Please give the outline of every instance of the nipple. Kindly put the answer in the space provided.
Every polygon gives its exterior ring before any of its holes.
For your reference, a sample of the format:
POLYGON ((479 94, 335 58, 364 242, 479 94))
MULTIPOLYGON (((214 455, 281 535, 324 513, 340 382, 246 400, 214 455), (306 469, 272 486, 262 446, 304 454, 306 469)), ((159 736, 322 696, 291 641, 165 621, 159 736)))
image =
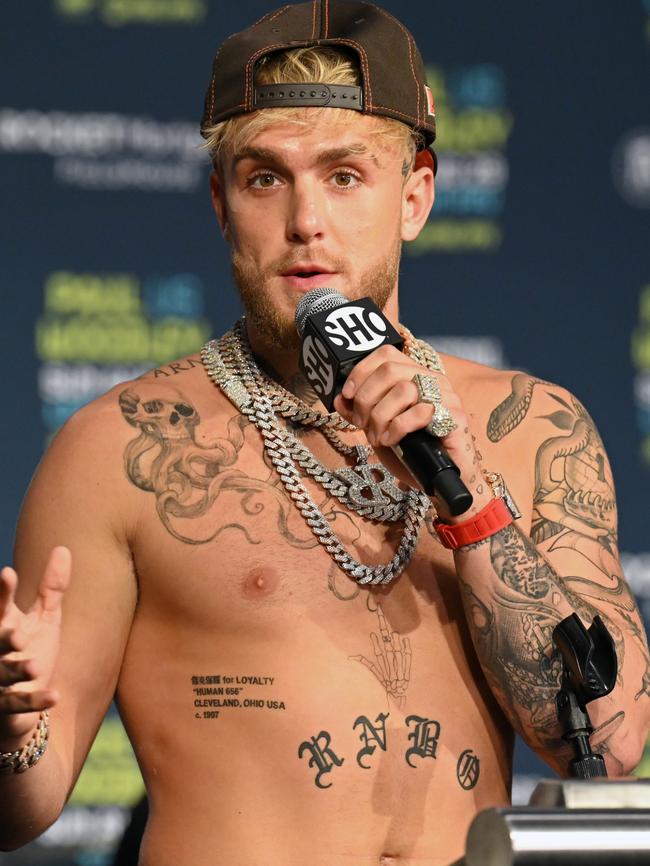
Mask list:
POLYGON ((273 593, 278 588, 280 580, 279 575, 275 569, 266 565, 260 565, 253 568, 248 572, 243 581, 242 588, 242 592, 244 596, 251 599, 267 597, 273 593))

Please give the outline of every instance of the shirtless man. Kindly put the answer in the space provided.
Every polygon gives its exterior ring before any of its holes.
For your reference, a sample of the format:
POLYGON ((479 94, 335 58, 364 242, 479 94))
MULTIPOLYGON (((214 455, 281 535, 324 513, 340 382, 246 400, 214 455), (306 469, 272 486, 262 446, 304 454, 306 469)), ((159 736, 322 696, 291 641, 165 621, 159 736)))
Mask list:
POLYGON ((584 407, 567 391, 529 376, 442 356, 442 368, 398 323, 398 266, 401 244, 418 236, 433 203, 433 117, 419 56, 409 33, 384 11, 355 2, 333 0, 286 7, 226 42, 215 62, 202 128, 215 159, 211 193, 247 313, 246 322, 203 356, 217 379, 226 369, 230 396, 214 384, 197 355, 123 384, 77 413, 56 437, 30 487, 18 528, 15 567, 3 570, 0 603, 0 748, 7 771, 0 779, 2 850, 22 846, 58 817, 114 694, 140 764, 152 808, 139 860, 143 866, 441 866, 462 855, 467 828, 477 811, 509 802, 513 728, 560 774, 567 764, 553 705, 561 671, 550 637, 555 624, 575 610, 587 625, 600 612, 616 641, 621 673, 613 693, 592 705, 595 738, 612 775, 628 774, 639 759, 647 735, 650 681, 643 627, 617 561, 614 487, 603 445, 584 407), (336 404, 342 418, 317 427, 322 407, 298 374, 293 314, 300 296, 316 286, 329 286, 351 299, 370 294, 407 337, 405 351, 380 348, 356 366, 336 404), (442 404, 457 424, 444 441, 475 498, 471 511, 454 519, 439 502, 430 507, 389 448, 407 432, 439 422, 442 404), (347 446, 369 444, 404 493, 391 498, 388 472, 364 473, 364 452, 347 446), (422 403, 415 373, 438 381, 443 404, 422 403), (309 104, 322 91, 362 102, 363 110, 309 104), (480 540, 475 517, 498 497, 497 524, 480 540), (500 484, 486 472, 501 473, 522 515, 514 522, 502 505, 500 484), (461 545, 453 551, 442 544, 434 508, 461 545), (50 746, 35 763, 44 732, 33 734, 48 709, 50 746), (357 477, 357 491, 376 511, 364 517, 350 493, 357 477), (253 66, 260 99, 272 104, 258 111, 253 102, 253 66), (260 61, 291 42, 302 50, 260 61), (359 584, 352 573, 392 580, 359 584), (329 472, 347 466, 349 487, 329 472), (283 94, 295 103, 281 108, 271 102, 283 94))

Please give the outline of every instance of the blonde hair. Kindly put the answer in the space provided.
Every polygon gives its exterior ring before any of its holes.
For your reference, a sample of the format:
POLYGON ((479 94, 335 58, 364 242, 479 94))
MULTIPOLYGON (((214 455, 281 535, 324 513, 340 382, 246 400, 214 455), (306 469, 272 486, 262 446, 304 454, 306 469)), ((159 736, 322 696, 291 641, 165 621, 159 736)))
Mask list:
MULTIPOLYGON (((346 85, 360 85, 360 75, 353 56, 340 49, 326 46, 319 46, 286 50, 264 57, 259 63, 255 73, 255 84, 320 83, 346 85)), ((291 123, 307 129, 311 126, 314 111, 327 111, 333 123, 350 123, 355 121, 357 113, 353 110, 327 107, 311 108, 309 118, 305 115, 305 109, 297 107, 276 107, 236 116, 202 130, 206 141, 203 146, 208 149, 215 166, 219 168, 222 156, 227 153, 231 154, 247 146, 253 138, 269 126, 278 122, 291 123)), ((416 131, 402 122, 388 118, 372 116, 375 126, 373 132, 382 147, 402 147, 404 151, 403 173, 407 175, 413 166, 416 150, 422 146, 422 138, 416 131)))

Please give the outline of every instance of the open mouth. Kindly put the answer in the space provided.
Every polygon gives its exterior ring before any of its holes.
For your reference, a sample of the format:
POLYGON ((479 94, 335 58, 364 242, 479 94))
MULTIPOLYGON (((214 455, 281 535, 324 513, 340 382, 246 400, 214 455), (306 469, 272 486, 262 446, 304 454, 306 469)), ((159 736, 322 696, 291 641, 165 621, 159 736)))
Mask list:
POLYGON ((310 278, 321 275, 325 276, 332 272, 330 272, 315 268, 307 269, 309 268, 296 268, 284 273, 283 276, 301 278, 310 278))
POLYGON ((291 285, 295 288, 299 289, 303 288, 307 290, 325 285, 333 277, 333 272, 320 269, 317 267, 297 266, 282 274, 282 277, 291 285))

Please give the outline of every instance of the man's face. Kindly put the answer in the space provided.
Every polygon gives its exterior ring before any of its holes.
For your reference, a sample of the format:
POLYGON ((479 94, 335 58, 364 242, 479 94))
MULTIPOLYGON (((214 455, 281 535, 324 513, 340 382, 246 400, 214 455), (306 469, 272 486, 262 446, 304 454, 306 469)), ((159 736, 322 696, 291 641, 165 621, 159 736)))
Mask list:
POLYGON ((215 206, 231 248, 233 273, 251 325, 269 346, 280 349, 297 348, 298 338, 294 323, 295 306, 305 293, 317 287, 329 287, 352 299, 370 295, 382 309, 396 287, 403 230, 405 181, 402 170, 405 154, 398 145, 382 146, 376 137, 374 119, 360 115, 351 123, 328 123, 327 111, 316 112, 309 127, 280 121, 259 133, 244 149, 224 160, 221 177, 213 180, 215 206))

